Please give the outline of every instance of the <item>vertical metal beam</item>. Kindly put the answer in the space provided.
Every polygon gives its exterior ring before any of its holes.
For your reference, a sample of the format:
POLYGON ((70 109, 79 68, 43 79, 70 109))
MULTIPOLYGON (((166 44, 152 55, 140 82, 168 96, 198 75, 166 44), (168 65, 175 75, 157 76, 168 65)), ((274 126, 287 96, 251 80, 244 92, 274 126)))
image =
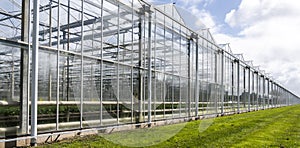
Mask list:
POLYGON ((287 100, 287 106, 291 105, 290 104, 290 94, 286 91, 288 90, 284 89, 285 95, 286 93, 285 97, 287 100))
POLYGON ((262 77, 263 83, 263 89, 262 92, 263 90, 262 94, 263 104, 263 109, 265 109, 265 79, 264 75, 260 76, 262 77))
POLYGON ((80 73, 81 71, 80 76, 80 128, 83 128, 83 78, 84 80, 83 75, 83 59, 84 61, 83 56, 83 48, 84 44, 83 46, 84 38, 84 12, 83 14, 84 10, 84 0, 82 0, 81 3, 81 47, 80 45, 81 51, 81 68, 80 73))
POLYGON ((257 79, 258 83, 258 98, 259 104, 257 105, 259 105, 258 109, 262 108, 261 107, 261 96, 262 98, 261 93, 261 86, 262 88, 261 83, 262 85, 261 80, 261 75, 260 77, 259 73, 257 73, 257 77, 258 81, 257 79))
MULTIPOLYGON (((147 51, 147 49, 146 44, 147 46, 146 38, 147 34, 146 36, 146 18, 144 8, 143 10, 143 21, 144 19, 143 24, 144 28, 143 29, 143 34, 142 39, 143 37, 143 43, 142 45, 144 50, 142 50, 142 54, 144 55, 143 62, 143 68, 146 68, 147 60, 147 55, 146 57, 147 51)), ((143 84, 143 111, 142 113, 143 117, 143 121, 145 121, 146 113, 147 113, 146 110, 146 86, 148 86, 144 84, 144 81, 143 84)), ((144 80, 146 80, 146 70, 144 70, 143 77, 144 75, 144 80)))
POLYGON ((188 117, 191 117, 191 69, 192 71, 191 64, 191 49, 192 51, 191 47, 191 44, 192 40, 190 39, 188 39, 188 117))
MULTIPOLYGON (((29 132, 29 105, 28 101, 29 95, 29 87, 30 71, 29 72, 30 67, 29 50, 30 44, 27 49, 22 48, 21 50, 20 77, 20 120, 21 118, 20 125, 21 133, 24 134, 28 134, 29 132)), ((30 0, 22 0, 22 17, 21 36, 21 40, 29 43, 30 21, 30 0)))
MULTIPOLYGON (((173 119, 174 117, 174 77, 176 76, 172 75, 171 78, 172 76, 171 91, 171 113, 173 119)), ((173 75, 174 71, 174 62, 175 64, 174 59, 174 32, 172 31, 171 36, 172 36, 171 39, 171 54, 172 58, 171 59, 172 63, 171 61, 172 65, 172 72, 171 72, 173 75)), ((172 23, 171 24, 172 29, 173 31, 174 29, 174 22, 175 21, 171 20, 172 23)), ((173 7, 172 6, 171 11, 172 12, 171 15, 172 13, 171 17, 175 16, 174 15, 173 7)))
POLYGON ((251 110, 251 103, 250 94, 251 90, 250 92, 251 79, 250 81, 251 77, 251 72, 250 67, 247 67, 248 71, 248 96, 247 94, 248 100, 248 112, 252 111, 251 110))
MULTIPOLYGON (((60 69, 59 66, 60 58, 60 54, 59 50, 57 52, 57 59, 56 63, 57 77, 56 82, 57 80, 56 87, 57 87, 56 92, 56 130, 59 130, 59 104, 60 96, 59 98, 60 84, 60 80, 59 73, 60 69)), ((58 0, 57 17, 57 29, 58 27, 57 34, 57 50, 58 48, 59 49, 60 41, 60 0, 58 0)))
MULTIPOLYGON (((164 66, 162 67, 164 67, 163 72, 164 72, 163 79, 163 97, 162 95, 163 99, 163 118, 167 117, 165 116, 166 112, 165 107, 166 109, 166 105, 165 101, 166 103, 165 94, 167 93, 166 88, 166 62, 164 62, 164 66)), ((164 59, 162 60, 166 61, 166 17, 164 14, 163 21, 163 47, 164 47, 163 52, 164 56, 163 57, 164 59)), ((165 11, 165 7, 166 7, 164 4, 164 13, 165 11)), ((187 108, 186 106, 185 108, 187 108)))
POLYGON ((257 71, 256 73, 256 91, 257 89, 256 96, 256 110, 260 109, 259 108, 259 99, 260 93, 259 95, 260 91, 260 81, 259 76, 257 71))
POLYGON ((150 6, 149 8, 148 13, 149 17, 148 28, 148 124, 151 125, 151 109, 152 101, 151 103, 152 95, 152 65, 151 61, 152 57, 152 53, 151 55, 152 50, 151 47, 152 49, 151 42, 152 44, 151 37, 151 30, 152 32, 151 28, 152 24, 151 22, 152 20, 152 16, 151 12, 152 13, 150 9, 150 6))
POLYGON ((271 81, 271 95, 272 93, 271 97, 272 95, 271 101, 271 105, 273 109, 274 105, 274 83, 275 82, 271 81))
POLYGON ((120 55, 119 57, 120 53, 120 6, 118 1, 117 3, 117 16, 118 14, 117 23, 117 31, 118 29, 117 34, 117 96, 116 94, 117 98, 117 124, 119 124, 120 118, 119 120, 120 116, 120 103, 119 105, 120 99, 120 63, 119 65, 120 59, 120 55))
MULTIPOLYGON (((104 65, 103 60, 103 25, 101 25, 101 42, 100 49, 101 47, 101 51, 100 55, 101 53, 100 72, 101 70, 100 75, 100 82, 101 80, 100 85, 100 125, 101 125, 104 123, 102 122, 103 118, 103 67, 104 69, 103 63, 104 65)), ((104 0, 101 0, 101 24, 105 23, 104 22, 103 15, 104 10, 103 9, 103 5, 104 1, 103 3, 104 0)))
POLYGON ((242 96, 243 104, 243 108, 247 107, 246 106, 246 96, 245 98, 246 90, 246 67, 243 67, 243 91, 242 96))
POLYGON ((224 113, 224 93, 225 89, 224 82, 224 73, 225 75, 224 66, 224 52, 222 48, 221 51, 221 73, 220 71, 221 77, 221 114, 223 117, 224 113))
POLYGON ((32 43, 33 50, 32 53, 32 82, 31 95, 32 93, 31 108, 31 135, 32 137, 31 142, 31 146, 36 146, 37 140, 37 111, 38 87, 38 67, 39 59, 38 61, 39 45, 38 39, 39 37, 39 5, 40 1, 39 0, 35 0, 34 2, 33 0, 33 27, 34 25, 33 30, 32 36, 33 34, 32 43))
POLYGON ((240 113, 240 93, 239 95, 240 91, 240 64, 238 59, 236 59, 237 67, 237 104, 238 102, 237 107, 237 113, 240 113))
POLYGON ((231 106, 234 106, 233 101, 235 100, 234 97, 235 97, 234 94, 234 61, 231 61, 231 104, 232 102, 231 106))
POLYGON ((205 81, 204 77, 205 78, 204 66, 205 68, 204 61, 205 57, 204 52, 205 48, 204 50, 204 40, 201 40, 201 50, 202 58, 201 63, 202 61, 202 68, 201 66, 202 70, 201 75, 202 75, 202 79, 201 83, 202 81, 201 90, 201 103, 202 101, 201 105, 202 115, 204 115, 204 103, 203 103, 205 99, 203 98, 208 95, 207 94, 207 92, 205 95, 204 91, 205 85, 204 87, 205 81))
MULTIPOLYGON (((209 73, 210 75, 209 69, 209 65, 210 67, 209 62, 209 51, 208 42, 206 41, 205 40, 206 44, 206 79, 207 91, 206 93, 207 101, 211 101, 211 88, 208 87, 210 87, 209 80, 210 82, 210 77, 209 73)), ((206 108, 206 112, 208 113, 209 107, 207 104, 206 108)))
MULTIPOLYGON (((68 54, 67 59, 67 63, 66 68, 67 66, 66 73, 66 81, 64 79, 64 82, 66 82, 66 97, 66 101, 69 101, 70 93, 70 83, 71 85, 70 78, 70 57, 68 54)), ((67 34, 67 38, 68 41, 67 44, 67 51, 71 50, 70 49, 70 19, 71 15, 70 11, 71 6, 69 5, 71 5, 70 0, 68 0, 67 18, 67 27, 68 25, 67 29, 67 33, 66 35, 66 32, 64 32, 63 37, 64 40, 67 34)), ((67 106, 66 112, 67 120, 68 123, 70 118, 69 106, 67 106)))
POLYGON ((14 53, 12 53, 12 57, 11 68, 11 78, 10 76, 11 80, 11 84, 10 93, 10 98, 12 102, 14 98, 15 84, 14 69, 14 53))
MULTIPOLYGON (((138 36, 139 34, 139 59, 138 64, 139 68, 138 73, 139 83, 138 81, 139 86, 138 97, 138 102, 139 106, 137 118, 137 122, 142 122, 142 113, 143 91, 143 82, 144 84, 143 77, 142 64, 143 59, 142 48, 143 41, 142 40, 143 33, 142 29, 143 31, 142 23, 143 25, 142 14, 139 14, 139 20, 138 25, 139 31, 138 36)), ((139 10, 142 11, 144 10, 139 10)))
MULTIPOLYGON (((181 109, 182 107, 182 77, 179 77, 179 92, 180 90, 179 97, 179 117, 181 117, 182 113, 181 109)), ((179 73, 181 76, 183 71, 182 70, 183 65, 182 67, 182 57, 180 54, 179 61, 180 59, 179 64, 180 62, 179 66, 180 64, 179 73)), ((180 36, 179 39, 179 50, 182 51, 182 36, 180 36)), ((182 34, 181 26, 179 26, 180 34, 182 34)), ((156 55, 155 58, 156 60, 156 55)))
MULTIPOLYGON (((26 92, 27 94, 26 101, 25 99, 21 99, 22 101, 21 105, 25 107, 25 108, 26 109, 22 108, 22 112, 21 113, 25 116, 23 117, 22 118, 22 122, 24 121, 24 123, 22 123, 22 126, 25 125, 26 127, 26 133, 28 134, 30 133, 29 128, 29 116, 30 112, 29 110, 30 106, 29 102, 31 95, 30 89, 31 87, 30 78, 31 80, 31 70, 30 72, 31 66, 31 62, 30 64, 31 58, 31 53, 30 55, 31 47, 29 38, 29 34, 31 34, 31 11, 28 11, 28 17, 29 15, 28 22, 28 34, 27 32, 28 38, 28 49, 27 54, 28 52, 27 65, 27 69, 25 68, 27 71, 27 81, 22 83, 21 86, 25 85, 26 82, 27 84, 26 92)), ((28 9, 31 10, 31 6, 29 4, 28 9)), ((25 128, 21 127, 21 131, 22 130, 25 128)), ((25 71, 25 70, 21 68, 22 70, 20 71, 25 71)), ((22 93, 25 90, 21 90, 22 93)), ((24 95, 23 93, 22 97, 24 95)), ((29 1, 30 3, 30 0, 29 1)), ((24 79, 24 76, 23 77, 24 79)))
POLYGON ((256 72, 252 71, 252 97, 251 95, 252 104, 254 107, 254 111, 255 109, 255 103, 254 105, 255 101, 255 74, 254 73, 256 72))
POLYGON ((278 99, 277 85, 274 81, 274 100, 275 98, 274 103, 274 107, 277 107, 278 106, 277 97, 278 99))
MULTIPOLYGON (((215 68, 214 73, 214 86, 213 84, 214 89, 212 90, 214 90, 213 94, 215 109, 215 114, 218 114, 218 107, 219 103, 218 105, 219 100, 218 91, 218 84, 217 86, 218 82, 218 52, 216 51, 213 52, 214 56, 214 63, 215 61, 214 65, 215 63, 214 68, 215 68)), ((213 63, 213 59, 212 57, 212 61, 213 63)))
POLYGON ((271 108, 275 107, 273 106, 274 96, 274 87, 273 83, 274 85, 273 80, 270 79, 270 100, 271 108))
MULTIPOLYGON (((133 82, 133 69, 134 71, 133 64, 133 57, 131 57, 131 72, 130 76, 131 80, 130 84, 131 88, 132 95, 131 96, 131 122, 132 124, 134 120, 133 116, 134 118, 134 110, 135 112, 134 103, 134 98, 133 91, 134 93, 133 82)), ((132 24, 131 29, 131 55, 133 55, 133 50, 134 42, 133 44, 134 38, 134 1, 131 1, 131 26, 132 24)), ((102 10, 103 8, 103 0, 102 0, 102 5, 101 3, 102 10)), ((101 19, 103 20, 103 15, 101 15, 101 19)), ((102 34, 102 37, 100 38, 103 38, 103 32, 102 34)), ((102 13, 103 13, 103 9, 102 11, 101 9, 102 13)), ((101 32, 102 32, 104 31, 101 30, 101 32)))
MULTIPOLYGON (((52 45, 52 0, 49 0, 49 7, 50 5, 49 12, 49 47, 53 46, 52 45)), ((49 76, 48 77, 48 101, 51 101, 52 97, 52 80, 51 69, 52 71, 50 64, 48 67, 49 76)), ((51 60, 51 56, 50 52, 48 56, 49 60, 50 62, 51 60)))
MULTIPOLYGON (((154 70, 158 69, 157 68, 156 65, 157 67, 156 61, 157 63, 156 55, 157 47, 156 49, 157 45, 157 22, 155 21, 154 24, 154 56, 153 54, 154 60, 154 70)), ((154 79, 153 88, 154 88, 153 92, 154 104, 153 106, 155 107, 156 106, 157 94, 156 88, 157 86, 157 81, 158 80, 154 79)), ((156 120, 156 108, 154 108, 154 120, 156 120)), ((154 20, 155 20, 157 19, 156 10, 154 13, 154 20)), ((155 74, 154 72, 154 76, 155 78, 155 74)), ((179 82, 180 84, 180 81, 179 82)))
POLYGON ((199 112, 199 54, 198 41, 198 37, 195 33, 193 36, 196 40, 196 75, 195 90, 195 114, 196 118, 198 118, 199 112))
POLYGON ((266 78, 267 82, 267 102, 268 100, 267 105, 269 109, 270 107, 270 83, 269 78, 266 78))

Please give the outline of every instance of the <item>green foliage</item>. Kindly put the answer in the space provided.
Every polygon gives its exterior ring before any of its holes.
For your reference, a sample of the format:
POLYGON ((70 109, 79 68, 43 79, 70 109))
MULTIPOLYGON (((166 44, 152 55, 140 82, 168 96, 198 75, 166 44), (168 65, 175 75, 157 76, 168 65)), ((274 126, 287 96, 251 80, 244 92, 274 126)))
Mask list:
MULTIPOLYGON (((300 147, 300 105, 285 107, 240 114, 215 118, 213 124, 208 129, 203 132, 199 132, 199 125, 203 120, 189 122, 182 130, 169 140, 160 143, 150 147, 225 147, 300 147)), ((100 136, 90 136, 83 138, 76 138, 72 140, 65 140, 61 142, 49 145, 43 145, 43 147, 123 147, 123 146, 112 143, 100 136)), ((124 143, 132 141, 132 135, 140 134, 146 134, 141 132, 124 131, 126 132, 113 133, 108 136, 119 136, 123 134, 122 140, 124 143)), ((168 128, 173 129, 175 125, 169 125, 171 126, 153 127, 159 130, 164 130, 168 128)), ((161 137, 158 132, 154 137, 161 137)))
POLYGON ((10 106, 6 107, 8 106, 0 106, 0 116, 10 116, 19 115, 20 113, 20 108, 18 107, 10 106))

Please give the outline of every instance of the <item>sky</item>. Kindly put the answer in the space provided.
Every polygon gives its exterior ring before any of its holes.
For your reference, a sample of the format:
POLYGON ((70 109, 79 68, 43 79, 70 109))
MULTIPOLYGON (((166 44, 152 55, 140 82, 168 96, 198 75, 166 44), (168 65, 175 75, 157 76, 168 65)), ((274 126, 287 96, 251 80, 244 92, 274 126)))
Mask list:
POLYGON ((300 2, 295 0, 150 0, 156 4, 164 4, 175 3, 176 6, 188 11, 209 28, 214 38, 218 44, 230 43, 231 48, 234 53, 243 53, 244 58, 246 61, 253 60, 254 66, 260 66, 260 70, 265 70, 274 80, 299 96, 300 94, 300 11, 300 2))

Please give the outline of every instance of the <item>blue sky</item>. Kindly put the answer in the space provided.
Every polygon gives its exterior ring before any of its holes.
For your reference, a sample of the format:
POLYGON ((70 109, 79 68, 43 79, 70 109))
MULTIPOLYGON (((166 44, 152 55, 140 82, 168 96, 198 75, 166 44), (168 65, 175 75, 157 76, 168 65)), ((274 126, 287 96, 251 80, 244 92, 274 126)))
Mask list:
MULTIPOLYGON (((229 26, 228 25, 225 21, 226 14, 230 12, 233 8, 234 9, 238 8, 239 4, 240 4, 241 0, 229 0, 231 1, 225 0, 192 0, 192 3, 189 3, 189 0, 153 0, 153 3, 158 5, 162 4, 166 4, 175 3, 176 6, 186 8, 192 6, 196 6, 199 10, 203 10, 210 14, 211 16, 217 24, 221 27, 221 31, 224 33, 229 34, 233 36, 236 36, 239 32, 240 31, 239 28, 233 28, 229 26)), ((187 10, 189 9, 184 9, 187 10)))
MULTIPOLYGON (((202 7, 208 11, 214 18, 217 24, 222 24, 222 32, 227 34, 236 35, 239 31, 239 29, 237 28, 233 28, 229 27, 227 23, 224 22, 227 13, 228 13, 233 9, 234 9, 238 8, 239 4, 240 4, 241 0, 215 0, 213 1, 205 7, 203 5, 202 7)), ((201 8, 201 5, 200 6, 201 8)))
POLYGON ((292 0, 148 0, 158 4, 168 4, 176 2, 176 6, 188 11, 200 22, 209 28, 214 38, 219 44, 230 43, 231 48, 234 53, 243 53, 244 59, 248 61, 253 60, 255 66, 259 66, 261 70, 265 70, 271 77, 275 79, 277 83, 281 84, 297 94, 300 95, 300 44, 299 40, 300 36, 300 1, 292 0))

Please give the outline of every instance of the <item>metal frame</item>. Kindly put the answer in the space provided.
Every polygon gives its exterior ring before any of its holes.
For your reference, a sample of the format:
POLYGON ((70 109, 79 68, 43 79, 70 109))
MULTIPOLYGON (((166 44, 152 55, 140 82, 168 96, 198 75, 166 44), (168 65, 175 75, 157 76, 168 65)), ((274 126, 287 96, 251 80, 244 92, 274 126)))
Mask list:
MULTIPOLYGON (((17 33, 14 35, 0 34, 0 69, 1 92, 0 107, 15 107, 21 109, 20 124, 21 133, 13 133, 18 136, 31 134, 32 145, 36 145, 36 138, 39 133, 96 127, 112 126, 126 124, 147 123, 150 127, 156 120, 166 120, 176 118, 200 118, 201 116, 222 115, 289 105, 298 104, 300 98, 269 77, 261 70, 245 60, 241 54, 232 54, 229 44, 217 45, 208 29, 196 32, 186 26, 183 22, 174 5, 156 6, 143 2, 137 4, 133 1, 125 2, 110 0, 102 0, 98 3, 88 0, 79 3, 69 0, 50 0, 32 1, 34 7, 31 9, 29 0, 23 0, 22 7, 15 13, 11 14, 4 12, 0 14, 6 16, 0 20, 4 25, 0 26, 0 30, 8 26, 17 33), (43 120, 42 115, 37 114, 37 106, 50 108, 54 106, 53 120, 48 120, 41 124, 36 122, 43 120), (29 116, 28 112, 30 103, 32 108, 31 119, 31 132, 29 132, 29 116), (38 129, 37 126, 52 127, 48 129, 38 129), (77 126, 71 127, 64 127, 65 123, 77 126), (21 28, 14 25, 21 20, 21 28), (32 37, 28 36, 34 25, 32 37), (32 101, 27 101, 30 93, 32 101), (15 55, 11 55, 13 51, 17 51, 15 55), (8 19, 13 24, 7 24, 8 19), (30 83, 32 88, 29 94, 30 83), (71 114, 77 117, 72 119, 71 114), (55 95, 56 101, 52 100, 55 95), (22 84, 19 89, 18 84, 22 84)), ((6 138, 12 135, 0 133, 0 137, 6 138)), ((0 129, 7 129, 10 127, 0 126, 0 129)))

